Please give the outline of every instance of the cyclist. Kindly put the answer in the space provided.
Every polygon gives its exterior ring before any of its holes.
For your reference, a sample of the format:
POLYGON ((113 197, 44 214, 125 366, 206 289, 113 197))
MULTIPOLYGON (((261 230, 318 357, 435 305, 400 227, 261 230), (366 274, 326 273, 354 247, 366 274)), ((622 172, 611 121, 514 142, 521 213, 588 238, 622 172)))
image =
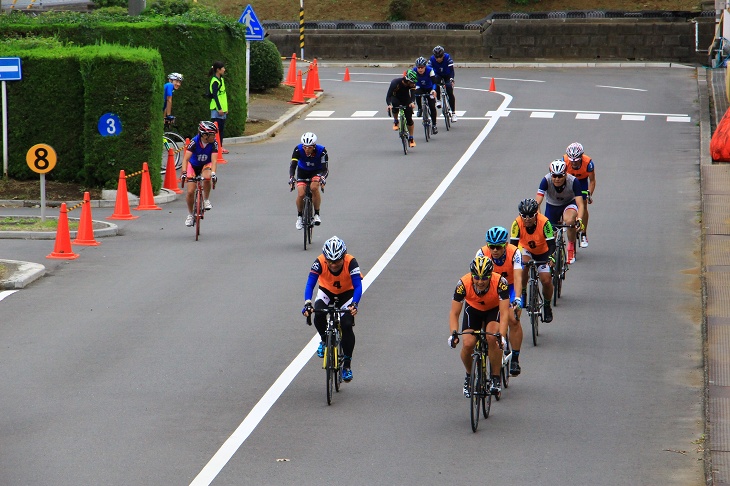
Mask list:
MULTIPOLYGON (((539 204, 535 199, 528 198, 521 201, 518 206, 519 217, 515 219, 511 226, 510 243, 514 245, 518 245, 521 250, 523 264, 531 260, 540 261, 549 261, 556 248, 555 238, 552 225, 547 217, 538 212, 539 204)), ((548 323, 554 320, 550 303, 554 289, 552 283, 550 267, 547 263, 539 266, 538 271, 544 300, 543 311, 543 321, 548 323)), ((527 304, 526 299, 526 290, 527 278, 522 283, 522 299, 523 307, 527 304)))
MULTIPOLYGON (((581 143, 573 142, 567 148, 563 159, 567 166, 567 172, 577 178, 581 185, 582 191, 586 198, 587 204, 592 204, 592 197, 596 186, 595 169, 592 158, 584 154, 584 149, 581 143)), ((583 223, 585 227, 583 230, 581 240, 579 243, 582 248, 588 248, 587 232, 587 228, 589 217, 588 206, 585 207, 583 223)))
MULTIPOLYGON (((509 310, 509 292, 506 279, 499 273, 493 272, 494 264, 488 257, 478 256, 471 262, 470 271, 459 280, 455 289, 449 317, 449 324, 451 335, 448 339, 449 346, 454 349, 460 340, 457 334, 459 316, 466 301, 462 325, 462 332, 468 329, 477 330, 485 330, 490 333, 501 333, 499 342, 495 336, 487 336, 489 358, 492 371, 490 393, 498 396, 501 392, 501 381, 500 372, 502 364, 502 350, 508 326, 507 317, 509 310)), ((474 335, 464 334, 461 355, 461 359, 466 370, 463 391, 465 397, 469 398, 469 388, 470 372, 473 360, 472 354, 476 345, 477 339, 474 335)))
MULTIPOLYGON (((203 175, 204 181, 203 185, 204 191, 204 210, 211 210, 212 206, 209 199, 211 187, 211 181, 217 181, 216 170, 219 151, 216 136, 218 129, 212 121, 200 121, 198 129, 199 134, 192 138, 186 147, 182 165, 181 181, 184 183, 187 178, 203 175)), ((192 180, 188 182, 186 190, 186 200, 189 212, 185 222, 186 226, 190 227, 194 225, 193 208, 195 185, 192 180)))
MULTIPOLYGON (((582 221, 584 217, 586 195, 582 192, 579 181, 573 176, 568 174, 565 162, 561 158, 550 162, 549 173, 545 175, 541 181, 537 193, 536 200, 539 206, 544 199, 546 203, 545 215, 553 225, 562 222, 567 225, 577 225, 583 228, 582 221)), ((572 227, 568 229, 567 259, 569 264, 575 263, 575 250, 576 228, 572 227)))
MULTIPOLYGON (((440 85, 444 83, 452 113, 452 122, 457 122, 458 118, 455 112, 455 98, 453 89, 454 85, 454 77, 455 73, 453 60, 448 53, 445 53, 444 48, 438 44, 433 50, 433 54, 430 58, 429 64, 436 74, 436 83, 440 85)), ((437 96, 439 100, 441 95, 439 90, 437 90, 437 96)))
POLYGON ((172 98, 175 90, 179 89, 183 80, 183 75, 179 73, 170 73, 168 76, 168 81, 163 88, 164 95, 163 110, 163 115, 166 121, 170 121, 174 120, 172 113, 172 98))
MULTIPOLYGON (((438 89, 435 81, 436 77, 434 70, 428 65, 427 61, 423 56, 416 59, 413 70, 417 75, 415 95, 423 95, 428 101, 431 113, 432 129, 432 134, 437 134, 438 130, 436 124, 436 108, 441 108, 441 103, 436 101, 436 96, 438 89)), ((422 110, 421 101, 421 96, 416 98, 418 109, 417 117, 421 117, 422 110)))
MULTIPOLYGON (((347 308, 350 312, 343 312, 341 316, 342 337, 341 341, 344 357, 342 379, 347 382, 351 381, 353 377, 351 362, 355 345, 354 324, 354 317, 358 311, 358 304, 362 295, 362 277, 357 260, 351 255, 347 253, 345 242, 335 235, 324 243, 322 252, 312 264, 304 292, 304 306, 301 313, 306 317, 313 313, 313 309, 325 309, 331 300, 337 297, 342 309, 347 308), (312 300, 314 288, 317 283, 319 284, 317 295, 313 305, 312 300)), ((327 322, 325 313, 315 313, 314 324, 322 340, 316 353, 321 359, 324 355, 327 322)))
POLYGON ((477 251, 476 256, 488 256, 493 263, 495 271, 503 276, 507 281, 508 286, 511 312, 509 312, 509 338, 512 355, 510 370, 511 376, 518 376, 521 372, 519 360, 521 345, 523 338, 523 332, 519 317, 522 307, 522 298, 516 296, 515 287, 521 289, 523 285, 522 258, 518 247, 509 243, 509 235, 507 230, 499 225, 489 229, 485 235, 486 245, 477 251))
POLYGON ((409 143, 410 147, 415 147, 414 134, 413 110, 415 103, 412 90, 416 87, 417 77, 416 73, 411 70, 407 70, 402 78, 396 78, 391 81, 386 97, 386 102, 394 117, 394 122, 393 131, 399 130, 398 118, 399 110, 404 108, 405 112, 406 122, 409 132, 409 143))
POLYGON ((303 200, 305 193, 305 182, 296 182, 295 175, 296 168, 298 179, 311 179, 310 186, 312 194, 312 200, 315 212, 313 220, 315 225, 321 225, 320 209, 321 199, 320 186, 325 187, 328 171, 328 154, 325 147, 317 144, 317 135, 311 132, 306 132, 301 137, 301 143, 294 148, 289 169, 289 183, 291 191, 297 184, 297 194, 296 205, 298 214, 295 226, 298 231, 303 228, 302 222, 303 200))

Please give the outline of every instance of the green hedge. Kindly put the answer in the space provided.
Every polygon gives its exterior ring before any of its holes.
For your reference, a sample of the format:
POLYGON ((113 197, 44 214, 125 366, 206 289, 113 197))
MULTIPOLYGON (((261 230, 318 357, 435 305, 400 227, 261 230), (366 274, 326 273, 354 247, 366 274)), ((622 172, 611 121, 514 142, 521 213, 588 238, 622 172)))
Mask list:
POLYGON ((283 67, 281 57, 277 48, 271 41, 266 40, 262 41, 251 42, 251 50, 250 55, 251 59, 249 77, 250 75, 249 88, 252 90, 265 90, 269 88, 274 88, 280 85, 283 80, 283 67))

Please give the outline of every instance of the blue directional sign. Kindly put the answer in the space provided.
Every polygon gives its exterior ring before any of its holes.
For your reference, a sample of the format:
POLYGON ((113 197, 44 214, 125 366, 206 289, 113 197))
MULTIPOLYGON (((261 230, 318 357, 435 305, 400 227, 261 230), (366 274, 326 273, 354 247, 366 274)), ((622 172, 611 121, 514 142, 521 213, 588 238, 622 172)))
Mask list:
POLYGON ((21 61, 19 57, 0 57, 0 81, 14 81, 22 79, 21 66, 21 61))
POLYGON ((104 113, 100 118, 97 125, 97 129, 102 136, 116 136, 121 134, 122 130, 122 125, 121 121, 117 115, 112 113, 104 113))
POLYGON ((244 10, 238 22, 246 25, 246 41, 263 41, 265 33, 263 28, 256 15, 250 3, 244 10))

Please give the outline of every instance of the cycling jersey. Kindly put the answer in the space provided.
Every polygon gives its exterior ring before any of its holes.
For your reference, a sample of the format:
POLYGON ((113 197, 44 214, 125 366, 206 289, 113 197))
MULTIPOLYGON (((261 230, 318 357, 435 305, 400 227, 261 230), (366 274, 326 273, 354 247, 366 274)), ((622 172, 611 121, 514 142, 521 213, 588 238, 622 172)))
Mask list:
POLYGON ((320 254, 311 266, 310 273, 305 289, 304 296, 305 300, 311 300, 315 284, 319 283, 319 289, 323 292, 330 298, 339 297, 340 301, 347 301, 351 296, 353 303, 359 303, 362 293, 362 287, 361 283, 362 277, 359 266, 355 258, 351 255, 345 254, 342 269, 336 274, 331 272, 324 256, 320 254))
POLYGON ((545 254, 553 253, 555 245, 555 238, 552 225, 544 215, 537 213, 537 217, 536 226, 529 230, 525 227, 523 218, 519 217, 512 223, 510 238, 512 244, 518 245, 530 252, 533 256, 538 257, 545 254))
POLYGON ((563 155, 563 159, 566 165, 568 174, 570 174, 574 176, 581 181, 588 178, 590 174, 588 173, 594 172, 594 165, 592 159, 586 155, 582 155, 581 165, 578 169, 574 169, 570 160, 567 155, 563 155))
POLYGON ((201 168, 206 165, 211 163, 213 155, 218 153, 218 145, 216 141, 207 144, 202 142, 200 138, 200 133, 190 140, 189 144, 186 146, 186 150, 193 153, 188 162, 195 168, 201 168))
POLYGON ((386 95, 386 104, 392 106, 407 106, 415 101, 410 87, 405 85, 403 82, 404 77, 392 79, 386 95))
POLYGON ((311 157, 308 157, 305 152, 302 144, 298 144, 295 148, 293 152, 289 171, 290 177, 294 177, 295 168, 299 168, 302 171, 307 171, 314 172, 325 177, 328 175, 328 154, 326 148, 320 144, 315 145, 315 149, 311 157))
POLYGON ((448 53, 444 53, 444 57, 440 62, 436 60, 435 56, 430 56, 429 64, 433 69, 436 75, 446 80, 453 79, 455 74, 454 67, 454 63, 452 59, 448 53))
POLYGON ((522 269, 522 263, 521 254, 518 250, 517 246, 508 243, 506 246, 505 253, 502 259, 499 260, 499 263, 491 257, 491 252, 487 245, 484 246, 478 250, 476 256, 487 256, 494 264, 494 271, 502 275, 510 286, 514 284, 514 273, 515 269, 522 269))
POLYGON ((428 91, 437 90, 438 88, 435 82, 435 72, 428 64, 425 68, 423 75, 419 74, 416 68, 411 69, 416 73, 417 77, 416 89, 428 91))
POLYGON ((582 192, 581 186, 577 179, 573 175, 567 174, 564 185, 559 188, 553 184, 550 172, 541 181, 536 195, 544 196, 546 203, 555 206, 565 206, 572 203, 576 196, 586 197, 582 192))
POLYGON ((453 300, 459 302, 465 301, 471 307, 481 311, 487 311, 499 307, 499 301, 509 299, 509 293, 506 279, 499 273, 493 272, 489 281, 488 287, 485 293, 480 295, 475 292, 471 272, 464 275, 459 281, 454 292, 453 300))

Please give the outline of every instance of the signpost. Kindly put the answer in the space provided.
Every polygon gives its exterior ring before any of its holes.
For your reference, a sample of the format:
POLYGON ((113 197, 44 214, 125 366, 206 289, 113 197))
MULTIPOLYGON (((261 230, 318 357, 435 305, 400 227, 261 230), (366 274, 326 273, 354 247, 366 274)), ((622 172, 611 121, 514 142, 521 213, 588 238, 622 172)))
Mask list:
POLYGON ((50 146, 46 144, 36 144, 29 149, 26 155, 26 161, 29 168, 35 172, 40 174, 41 212, 41 222, 45 221, 46 194, 45 185, 45 174, 50 171, 55 167, 57 160, 57 156, 55 150, 50 146))
POLYGON ((263 41, 265 36, 265 32, 254 11, 252 6, 249 4, 244 10, 238 21, 246 26, 246 71, 245 75, 246 79, 246 120, 248 120, 249 91, 250 81, 249 83, 250 69, 250 41, 263 41))
POLYGON ((8 178, 8 140, 7 117, 7 94, 6 81, 17 81, 22 79, 21 62, 20 57, 4 57, 0 59, 0 76, 2 95, 2 112, 3 134, 3 177, 8 178))

